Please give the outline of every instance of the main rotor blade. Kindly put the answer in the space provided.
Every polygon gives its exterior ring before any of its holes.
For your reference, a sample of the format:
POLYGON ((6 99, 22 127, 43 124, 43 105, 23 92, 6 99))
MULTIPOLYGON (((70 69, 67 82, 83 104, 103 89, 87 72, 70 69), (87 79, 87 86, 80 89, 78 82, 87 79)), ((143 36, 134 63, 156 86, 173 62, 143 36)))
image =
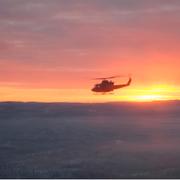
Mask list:
POLYGON ((102 78, 94 78, 94 80, 100 80, 111 79, 123 77, 127 77, 127 75, 116 75, 118 76, 113 76, 102 78))

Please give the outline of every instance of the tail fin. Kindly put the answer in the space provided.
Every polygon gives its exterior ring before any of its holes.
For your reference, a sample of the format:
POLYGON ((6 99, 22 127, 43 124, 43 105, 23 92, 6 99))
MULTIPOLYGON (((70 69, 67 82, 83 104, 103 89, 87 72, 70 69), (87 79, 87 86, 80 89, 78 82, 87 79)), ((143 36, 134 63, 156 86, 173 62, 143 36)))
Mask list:
POLYGON ((128 86, 131 84, 132 78, 130 77, 127 83, 127 87, 128 86))

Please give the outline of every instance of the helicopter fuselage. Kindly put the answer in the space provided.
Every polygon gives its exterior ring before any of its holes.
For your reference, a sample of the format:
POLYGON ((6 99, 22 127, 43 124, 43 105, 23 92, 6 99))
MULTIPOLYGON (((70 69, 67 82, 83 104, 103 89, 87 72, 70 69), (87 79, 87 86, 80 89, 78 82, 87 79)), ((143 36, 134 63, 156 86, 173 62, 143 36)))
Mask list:
POLYGON ((129 78, 129 81, 125 84, 114 85, 114 82, 106 80, 103 80, 100 84, 96 84, 91 90, 94 92, 100 92, 104 93, 113 91, 113 90, 125 87, 130 85, 131 81, 131 78, 129 78))

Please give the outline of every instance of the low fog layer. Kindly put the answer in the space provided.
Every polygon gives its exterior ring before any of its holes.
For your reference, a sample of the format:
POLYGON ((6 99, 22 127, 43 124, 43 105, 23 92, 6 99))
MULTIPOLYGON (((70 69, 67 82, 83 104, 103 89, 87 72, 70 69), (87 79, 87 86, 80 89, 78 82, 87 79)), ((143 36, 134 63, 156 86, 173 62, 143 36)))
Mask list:
POLYGON ((179 143, 180 139, 180 124, 179 120, 180 114, 180 101, 169 101, 167 102, 139 103, 110 103, 90 104, 68 103, 15 103, 8 102, 0 103, 0 125, 1 129, 0 134, 0 178, 180 178, 180 147, 179 143))

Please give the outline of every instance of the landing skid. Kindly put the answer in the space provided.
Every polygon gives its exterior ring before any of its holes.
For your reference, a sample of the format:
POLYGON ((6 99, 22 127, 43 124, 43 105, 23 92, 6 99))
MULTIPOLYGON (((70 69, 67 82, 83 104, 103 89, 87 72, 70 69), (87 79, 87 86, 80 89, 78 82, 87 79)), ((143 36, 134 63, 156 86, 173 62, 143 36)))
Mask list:
POLYGON ((92 95, 114 95, 114 93, 105 92, 103 93, 95 93, 92 95))

